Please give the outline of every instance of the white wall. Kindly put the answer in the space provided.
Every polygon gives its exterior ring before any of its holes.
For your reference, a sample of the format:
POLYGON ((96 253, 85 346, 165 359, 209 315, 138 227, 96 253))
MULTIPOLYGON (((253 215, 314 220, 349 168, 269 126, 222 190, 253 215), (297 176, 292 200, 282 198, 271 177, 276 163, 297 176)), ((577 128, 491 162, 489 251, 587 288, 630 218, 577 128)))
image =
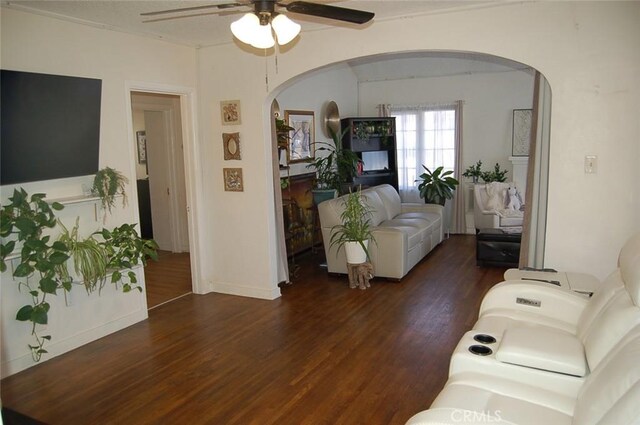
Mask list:
MULTIPOLYGON (((110 166, 124 173, 131 183, 135 184, 135 154, 132 131, 126 125, 131 112, 126 106, 128 94, 125 88, 127 82, 134 81, 189 87, 196 87, 195 50, 155 40, 99 29, 3 8, 1 16, 1 68, 35 72, 102 79, 101 127, 100 134, 100 167, 110 166)), ((50 323, 45 333, 54 338, 48 347, 50 358, 147 317, 145 294, 136 292, 125 294, 107 289, 99 297, 97 293, 87 297, 82 288, 74 288, 72 307, 65 307, 63 296, 51 297, 50 323)), ((2 277, 1 293, 2 305, 2 375, 12 374, 33 364, 27 345, 30 340, 28 324, 15 321, 16 307, 28 303, 28 298, 17 292, 17 286, 12 284, 10 275, 6 272, 2 277)), ((91 178, 78 178, 22 185, 29 193, 42 192, 53 198, 83 194, 82 184, 91 184, 91 178)), ((81 229, 84 235, 103 226, 101 218, 95 219, 93 203, 65 207, 61 214, 64 221, 72 224, 76 216, 81 216, 81 229)), ((106 223, 107 227, 127 222, 138 222, 134 185, 126 187, 130 198, 127 208, 118 208, 106 223)), ((3 186, 0 191, 3 202, 11 195, 13 187, 3 186)), ((137 270, 143 282, 142 270, 137 270)))
POLYGON ((550 194, 545 264, 550 267, 587 271, 603 277, 616 266, 616 258, 620 247, 631 232, 640 230, 638 216, 640 209, 639 122, 635 117, 640 97, 640 50, 636 47, 640 34, 640 4, 620 2, 536 2, 510 4, 438 15, 414 15, 398 19, 378 21, 364 29, 333 28, 325 31, 303 32, 297 44, 278 56, 277 73, 273 55, 267 58, 269 86, 265 86, 265 58, 261 52, 252 53, 234 44, 203 48, 199 53, 201 131, 203 156, 209 161, 203 176, 213 187, 206 198, 211 236, 216 240, 211 248, 212 279, 229 280, 233 287, 250 284, 266 293, 276 288, 276 242, 270 152, 269 104, 279 87, 304 72, 352 58, 392 52, 433 50, 481 52, 507 58, 529 65, 546 75, 552 90, 550 194), (220 146, 219 100, 239 98, 242 102, 242 137, 251 143, 251 150, 242 158, 245 175, 245 193, 226 193, 222 191, 222 154, 220 146), (587 153, 599 156, 599 174, 585 176, 583 164, 587 153), (216 67, 222 57, 235 66, 216 67), (249 269, 245 258, 253 259, 249 269))
POLYGON ((513 176, 512 164, 508 159, 512 151, 512 109, 532 109, 533 94, 533 74, 523 71, 514 71, 485 74, 459 75, 430 78, 417 78, 359 83, 359 107, 362 115, 377 115, 377 105, 384 103, 405 105, 452 102, 458 100, 463 100, 463 155, 461 169, 465 169, 479 160, 483 161, 483 170, 491 170, 496 162, 500 164, 501 168, 509 170, 507 177, 510 182, 513 176))

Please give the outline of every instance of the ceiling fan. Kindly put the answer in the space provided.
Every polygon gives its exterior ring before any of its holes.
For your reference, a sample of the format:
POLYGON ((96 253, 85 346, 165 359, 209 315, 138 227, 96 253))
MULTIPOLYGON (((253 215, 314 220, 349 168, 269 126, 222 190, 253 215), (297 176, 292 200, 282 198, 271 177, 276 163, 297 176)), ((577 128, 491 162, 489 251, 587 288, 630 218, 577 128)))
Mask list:
MULTIPOLYGON (((275 34, 279 45, 285 45, 294 39, 302 28, 275 8, 284 8, 288 12, 313 16, 357 24, 363 24, 373 19, 374 13, 365 11, 317 3, 302 1, 295 1, 288 3, 282 3, 275 0, 248 0, 250 1, 188 7, 142 13, 141 16, 154 16, 204 11, 208 9, 217 9, 221 14, 236 7, 253 7, 253 12, 246 13, 243 17, 231 24, 231 31, 240 41, 258 48, 269 48, 275 45, 272 30, 275 34)), ((198 15, 179 15, 174 18, 198 15)), ((152 19, 144 22, 153 22, 158 19, 152 19)))

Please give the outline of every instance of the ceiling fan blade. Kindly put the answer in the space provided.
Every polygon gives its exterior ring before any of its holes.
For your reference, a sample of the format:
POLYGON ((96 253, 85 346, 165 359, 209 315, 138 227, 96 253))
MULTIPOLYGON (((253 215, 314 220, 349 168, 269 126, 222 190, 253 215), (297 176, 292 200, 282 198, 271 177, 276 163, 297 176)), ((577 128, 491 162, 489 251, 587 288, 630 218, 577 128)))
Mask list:
POLYGON ((295 1, 285 5, 287 11, 295 13, 310 15, 331 19, 359 24, 363 24, 371 20, 375 15, 374 13, 370 12, 346 8, 302 1, 295 1))
POLYGON ((220 11, 201 12, 186 14, 169 16, 147 19, 142 20, 142 23, 150 23, 166 21, 177 20, 187 18, 199 17, 213 15, 221 16, 225 16, 243 13, 242 11, 238 10, 235 11, 231 10, 227 11, 223 10, 218 10, 220 11))
POLYGON ((241 6, 246 6, 248 3, 239 3, 235 2, 237 3, 217 4, 207 5, 190 7, 180 8, 165 10, 150 12, 141 13, 140 16, 152 16, 164 14, 177 13, 184 12, 201 10, 213 8, 224 9, 241 6))

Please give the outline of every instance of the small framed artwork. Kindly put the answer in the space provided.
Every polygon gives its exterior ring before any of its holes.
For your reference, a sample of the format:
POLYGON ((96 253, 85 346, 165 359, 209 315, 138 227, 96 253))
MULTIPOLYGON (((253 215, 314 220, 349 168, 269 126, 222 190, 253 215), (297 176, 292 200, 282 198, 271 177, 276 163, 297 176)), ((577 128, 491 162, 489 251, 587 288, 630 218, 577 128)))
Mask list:
POLYGON ((309 161, 314 158, 314 153, 313 149, 315 141, 314 124, 314 113, 311 111, 301 111, 287 110, 285 113, 285 122, 294 129, 290 131, 288 151, 289 159, 290 163, 309 161))
POLYGON ((136 134, 137 144, 137 148, 138 164, 147 164, 146 136, 146 131, 137 131, 136 134))
POLYGON ((242 192, 243 190, 243 179, 242 168, 223 168, 224 185, 225 191, 242 192))
POLYGON ((513 111, 512 149, 512 156, 529 156, 530 143, 532 120, 532 109, 517 109, 513 111))
POLYGON ((222 122, 223 125, 237 125, 241 123, 240 104, 240 100, 228 100, 226 101, 222 101, 220 102, 222 122))
POLYGON ((222 133, 223 138, 224 160, 241 160, 240 142, 239 133, 235 132, 236 133, 222 133))

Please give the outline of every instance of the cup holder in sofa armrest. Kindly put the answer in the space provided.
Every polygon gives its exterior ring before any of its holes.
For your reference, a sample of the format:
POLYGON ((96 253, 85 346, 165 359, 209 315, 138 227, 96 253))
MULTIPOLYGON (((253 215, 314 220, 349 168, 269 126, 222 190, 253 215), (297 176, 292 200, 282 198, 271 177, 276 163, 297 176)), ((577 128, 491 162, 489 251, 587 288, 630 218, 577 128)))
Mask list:
POLYGON ((483 345, 473 345, 469 347, 469 351, 474 354, 476 355, 485 356, 492 354, 493 352, 490 348, 483 345))
POLYGON ((487 334, 475 334, 473 338, 474 340, 483 344, 492 344, 496 342, 496 338, 492 336, 487 334))

